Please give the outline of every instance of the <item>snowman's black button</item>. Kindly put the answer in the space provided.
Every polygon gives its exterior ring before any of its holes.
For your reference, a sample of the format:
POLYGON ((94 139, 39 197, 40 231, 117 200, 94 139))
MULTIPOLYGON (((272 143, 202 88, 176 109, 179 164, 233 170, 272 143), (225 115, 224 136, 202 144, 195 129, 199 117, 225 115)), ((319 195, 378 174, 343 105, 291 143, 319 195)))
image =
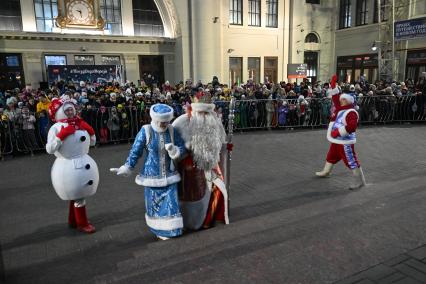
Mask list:
POLYGON ((80 138, 81 142, 83 142, 87 139, 86 138, 85 136, 81 136, 80 138))
POLYGON ((86 164, 85 167, 88 171, 90 168, 90 164, 86 164))
POLYGON ((93 180, 88 180, 90 181, 86 184, 91 185, 93 184, 93 180))

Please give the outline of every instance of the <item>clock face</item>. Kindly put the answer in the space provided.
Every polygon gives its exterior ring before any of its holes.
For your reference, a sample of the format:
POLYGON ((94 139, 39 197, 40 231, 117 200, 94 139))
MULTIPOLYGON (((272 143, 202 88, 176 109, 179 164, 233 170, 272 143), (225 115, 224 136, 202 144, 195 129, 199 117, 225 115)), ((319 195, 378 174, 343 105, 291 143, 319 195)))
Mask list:
POLYGON ((71 1, 68 5, 67 11, 68 17, 73 25, 89 25, 93 23, 94 19, 94 15, 92 6, 86 1, 84 0, 74 0, 76 1, 71 1))

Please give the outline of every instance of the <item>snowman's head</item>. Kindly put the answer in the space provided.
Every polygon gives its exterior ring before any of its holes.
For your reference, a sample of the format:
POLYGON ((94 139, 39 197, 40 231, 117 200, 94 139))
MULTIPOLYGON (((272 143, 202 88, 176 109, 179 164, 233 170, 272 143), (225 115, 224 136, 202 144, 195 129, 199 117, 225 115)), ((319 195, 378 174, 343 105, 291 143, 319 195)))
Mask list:
POLYGON ((63 120, 73 118, 76 116, 76 112, 74 100, 68 98, 64 98, 62 99, 53 99, 49 107, 49 115, 51 119, 52 120, 57 122, 63 120))
POLYGON ((55 119, 56 121, 60 121, 66 119, 70 119, 75 117, 76 113, 75 107, 73 103, 69 102, 65 102, 57 111, 55 115, 55 119))

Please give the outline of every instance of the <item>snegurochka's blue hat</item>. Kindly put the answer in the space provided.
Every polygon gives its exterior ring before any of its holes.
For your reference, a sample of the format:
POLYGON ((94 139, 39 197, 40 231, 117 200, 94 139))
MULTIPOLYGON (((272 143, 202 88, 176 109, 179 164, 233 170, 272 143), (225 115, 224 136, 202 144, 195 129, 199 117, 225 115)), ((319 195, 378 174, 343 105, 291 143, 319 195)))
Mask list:
POLYGON ((150 116, 153 121, 162 122, 169 122, 173 119, 173 115, 174 113, 173 108, 167 105, 163 104, 154 104, 150 109, 150 116))

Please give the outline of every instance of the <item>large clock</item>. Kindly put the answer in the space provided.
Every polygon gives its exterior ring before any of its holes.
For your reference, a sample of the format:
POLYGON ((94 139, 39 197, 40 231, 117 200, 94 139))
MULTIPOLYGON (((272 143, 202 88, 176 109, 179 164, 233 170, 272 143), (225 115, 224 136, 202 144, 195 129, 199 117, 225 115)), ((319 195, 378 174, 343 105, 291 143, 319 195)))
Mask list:
POLYGON ((61 28, 90 28, 103 29, 105 23, 104 19, 100 15, 99 4, 99 0, 58 0, 58 16, 56 20, 57 25, 61 28))

